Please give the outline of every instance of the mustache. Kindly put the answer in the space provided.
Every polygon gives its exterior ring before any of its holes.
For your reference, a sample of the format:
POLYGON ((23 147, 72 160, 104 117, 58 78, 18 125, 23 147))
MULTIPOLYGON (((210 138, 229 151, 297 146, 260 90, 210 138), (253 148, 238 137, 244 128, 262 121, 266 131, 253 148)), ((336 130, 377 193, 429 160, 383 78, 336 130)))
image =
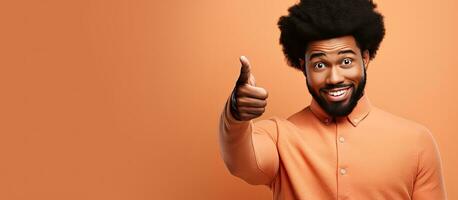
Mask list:
POLYGON ((333 89, 342 88, 348 87, 354 85, 352 84, 326 84, 328 85, 324 85, 326 86, 320 90, 329 90, 333 89))

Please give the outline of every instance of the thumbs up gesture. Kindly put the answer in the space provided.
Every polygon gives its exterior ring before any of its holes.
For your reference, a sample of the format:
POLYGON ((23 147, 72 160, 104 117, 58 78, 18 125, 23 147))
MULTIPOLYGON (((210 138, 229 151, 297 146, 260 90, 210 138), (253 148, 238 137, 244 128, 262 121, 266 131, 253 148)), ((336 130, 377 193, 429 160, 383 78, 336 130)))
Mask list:
POLYGON ((246 121, 256 118, 260 116, 264 113, 267 102, 268 92, 264 88, 255 86, 255 79, 251 72, 251 68, 250 64, 248 60, 245 56, 241 56, 240 59, 241 64, 241 68, 240 75, 236 83, 231 99, 231 113, 237 120, 246 121))

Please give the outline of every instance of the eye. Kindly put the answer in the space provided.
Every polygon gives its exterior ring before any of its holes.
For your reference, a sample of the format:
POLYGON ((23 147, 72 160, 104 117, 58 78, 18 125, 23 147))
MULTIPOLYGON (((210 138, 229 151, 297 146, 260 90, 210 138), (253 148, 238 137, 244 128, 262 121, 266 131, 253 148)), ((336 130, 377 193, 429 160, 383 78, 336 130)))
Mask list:
POLYGON ((346 58, 342 60, 342 64, 344 65, 348 65, 352 63, 352 59, 348 58, 346 58))
POLYGON ((317 69, 321 69, 325 67, 325 64, 321 62, 319 62, 315 64, 314 68, 317 69))

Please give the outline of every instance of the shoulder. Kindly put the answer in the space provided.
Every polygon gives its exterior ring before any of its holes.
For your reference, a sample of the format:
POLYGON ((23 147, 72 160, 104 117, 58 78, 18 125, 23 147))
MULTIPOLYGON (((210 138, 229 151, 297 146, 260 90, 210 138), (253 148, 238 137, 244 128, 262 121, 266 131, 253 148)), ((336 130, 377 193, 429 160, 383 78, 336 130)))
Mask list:
POLYGON ((295 124, 295 120, 299 120, 301 119, 300 115, 308 108, 304 108, 303 110, 299 111, 291 116, 287 118, 276 116, 272 116, 268 118, 256 120, 253 123, 254 133, 258 133, 261 134, 265 133, 269 134, 272 138, 272 139, 277 140, 279 132, 289 132, 295 130, 296 125, 295 124))
POLYGON ((375 106, 373 106, 369 115, 370 117, 371 118, 383 123, 383 125, 389 126, 393 126, 397 128, 413 131, 418 132, 429 132, 429 130, 422 124, 413 120, 405 118, 400 116, 384 110, 375 106))
POLYGON ((387 128, 392 130, 391 131, 402 134, 406 134, 410 136, 416 142, 425 142, 434 140, 431 131, 424 125, 420 123, 394 114, 377 107, 373 106, 370 115, 369 113, 370 118, 375 119, 375 122, 382 124, 380 125, 387 128))
POLYGON ((303 110, 298 111, 290 116, 285 120, 287 120, 294 123, 299 123, 302 119, 303 121, 304 116, 307 115, 308 112, 310 112, 310 107, 308 106, 302 109, 303 110))
POLYGON ((274 116, 269 118, 254 120, 253 123, 253 127, 252 125, 253 130, 253 134, 258 134, 267 135, 275 141, 277 140, 278 136, 278 127, 281 122, 282 124, 282 122, 281 118, 274 116))
POLYGON ((281 119, 279 117, 273 116, 268 118, 262 119, 258 119, 253 121, 253 124, 258 127, 260 127, 266 129, 271 129, 276 127, 279 125, 277 125, 281 119))
POLYGON ((267 127, 272 128, 280 126, 288 126, 295 123, 300 121, 304 119, 304 115, 307 115, 309 111, 309 107, 306 107, 286 118, 277 116, 273 116, 265 119, 260 119, 255 121, 254 123, 256 126, 267 127))

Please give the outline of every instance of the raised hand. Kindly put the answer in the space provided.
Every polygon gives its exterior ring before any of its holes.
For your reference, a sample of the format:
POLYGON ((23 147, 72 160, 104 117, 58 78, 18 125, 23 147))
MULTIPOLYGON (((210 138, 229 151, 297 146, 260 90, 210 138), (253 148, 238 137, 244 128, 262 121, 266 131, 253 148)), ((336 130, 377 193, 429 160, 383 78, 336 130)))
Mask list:
POLYGON ((232 95, 231 102, 231 113, 237 120, 246 121, 259 117, 264 113, 267 102, 268 92, 264 88, 256 86, 255 79, 251 72, 251 66, 248 60, 245 56, 241 56, 240 59, 241 64, 241 68, 240 75, 237 81, 232 95))

